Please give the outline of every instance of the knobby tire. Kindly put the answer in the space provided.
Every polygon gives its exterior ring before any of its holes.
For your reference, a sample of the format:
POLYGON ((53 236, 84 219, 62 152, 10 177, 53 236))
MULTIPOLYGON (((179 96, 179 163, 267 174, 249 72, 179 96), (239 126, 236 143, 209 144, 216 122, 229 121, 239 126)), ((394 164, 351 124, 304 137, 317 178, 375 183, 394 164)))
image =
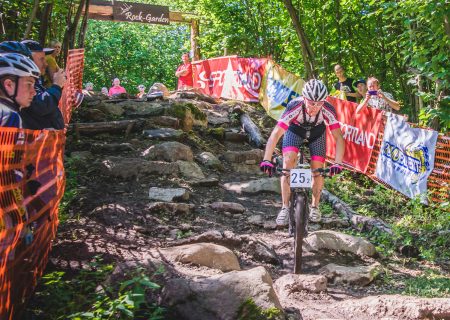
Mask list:
POLYGON ((305 232, 305 227, 309 209, 307 196, 303 193, 297 193, 294 197, 293 205, 293 209, 295 225, 294 246, 294 274, 301 274, 302 254, 302 245, 305 232))

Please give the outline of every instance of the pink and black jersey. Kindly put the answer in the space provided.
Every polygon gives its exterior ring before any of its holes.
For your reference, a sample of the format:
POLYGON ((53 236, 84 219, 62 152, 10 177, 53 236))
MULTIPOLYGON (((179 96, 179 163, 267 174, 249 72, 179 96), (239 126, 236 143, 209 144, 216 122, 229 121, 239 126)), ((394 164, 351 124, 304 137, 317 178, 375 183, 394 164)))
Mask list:
POLYGON ((324 105, 316 116, 311 116, 306 112, 306 108, 305 103, 303 97, 298 97, 290 101, 285 110, 278 121, 278 126, 286 130, 292 125, 301 126, 311 126, 312 123, 314 126, 318 126, 324 123, 331 130, 341 127, 337 119, 337 114, 334 107, 329 103, 325 101, 324 105))

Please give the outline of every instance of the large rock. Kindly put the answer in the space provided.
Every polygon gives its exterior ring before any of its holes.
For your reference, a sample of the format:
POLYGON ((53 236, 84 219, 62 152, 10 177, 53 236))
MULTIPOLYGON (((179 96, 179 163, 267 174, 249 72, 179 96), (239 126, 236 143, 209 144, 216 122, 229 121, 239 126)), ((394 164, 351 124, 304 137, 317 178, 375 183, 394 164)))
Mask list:
POLYGON ((160 128, 162 129, 145 130, 143 131, 143 135, 148 138, 151 139, 169 140, 174 139, 179 139, 183 137, 184 136, 184 132, 183 131, 170 128, 160 128))
POLYGON ((362 238, 349 235, 334 231, 328 230, 321 230, 311 233, 305 240, 309 250, 316 251, 323 249, 327 249, 336 251, 340 251, 349 252, 357 255, 364 256, 374 256, 376 252, 375 246, 368 241, 362 238))
POLYGON ((249 161, 254 161, 254 163, 258 163, 262 161, 263 159, 264 154, 264 150, 258 149, 252 149, 254 150, 244 151, 229 151, 224 154, 222 156, 225 161, 233 163, 245 163, 249 161))
POLYGON ((114 177, 119 177, 125 179, 136 177, 149 174, 170 175, 177 175, 179 171, 179 167, 176 163, 172 163, 159 161, 148 161, 143 159, 135 158, 110 157, 101 162, 101 170, 103 174, 114 177))
POLYGON ((264 175, 264 173, 260 170, 259 165, 258 165, 254 163, 247 164, 245 163, 232 163, 231 166, 232 170, 237 173, 247 174, 254 175, 264 175))
POLYGON ((223 185, 226 190, 232 191, 240 194, 243 193, 247 193, 254 194, 262 192, 272 192, 276 193, 281 194, 281 187, 279 178, 273 177, 271 178, 264 178, 250 181, 246 182, 235 182, 227 183, 223 185))
POLYGON ((169 106, 158 103, 136 102, 132 103, 127 103, 124 107, 126 115, 132 117, 149 117, 160 116, 164 115, 169 106))
POLYGON ((213 169, 217 169, 222 170, 223 168, 223 166, 221 162, 215 155, 210 152, 203 152, 197 156, 196 159, 202 164, 209 168, 213 169))
POLYGON ((245 207, 238 203, 228 202, 215 202, 210 204, 210 207, 215 210, 221 212, 228 212, 237 214, 242 213, 245 211, 245 207))
POLYGON ((379 295, 343 301, 335 306, 336 310, 345 315, 351 314, 353 319, 369 320, 376 319, 394 320, 445 319, 450 319, 450 299, 446 298, 421 298, 409 296, 393 295, 379 295))
POLYGON ((379 272, 380 264, 376 263, 369 266, 358 266, 352 267, 344 266, 333 264, 329 264, 320 269, 319 272, 323 275, 329 280, 335 283, 342 283, 354 285, 364 286, 372 282, 379 272))
POLYGON ((123 152, 134 151, 134 149, 130 143, 92 143, 91 148, 92 152, 97 153, 118 153, 123 152))
POLYGON ((264 267, 257 267, 252 269, 244 271, 234 271, 221 275, 213 276, 208 278, 191 280, 187 279, 175 279, 169 280, 163 290, 163 304, 176 312, 179 319, 194 320, 209 320, 214 319, 221 320, 244 319, 242 314, 238 314, 239 310, 250 299, 259 307, 265 310, 272 308, 280 309, 280 316, 272 319, 284 319, 281 305, 273 288, 272 280, 269 274, 264 267))
POLYGON ((195 206, 194 204, 181 203, 167 202, 154 202, 152 203, 151 203, 146 207, 147 211, 152 212, 167 212, 177 214, 187 214, 194 210, 195 206))
POLYGON ((179 160, 193 161, 193 155, 192 151, 190 147, 175 141, 166 142, 152 146, 145 150, 142 154, 145 158, 153 160, 162 160, 171 162, 175 162, 179 160))
POLYGON ((184 200, 188 200, 189 198, 189 193, 186 189, 180 188, 165 188, 151 187, 149 191, 149 196, 150 200, 169 202, 184 200))
POLYGON ((119 117, 123 115, 124 114, 124 110, 122 106, 118 104, 112 103, 107 103, 105 102, 98 105, 97 106, 98 109, 107 114, 112 116, 119 117))
POLYGON ((197 243, 195 244, 191 244, 163 249, 160 250, 163 256, 167 259, 171 261, 185 263, 190 263, 211 268, 218 269, 224 272, 235 270, 240 270, 239 262, 235 254, 229 249, 223 246, 210 243, 197 243))
POLYGON ((180 160, 176 162, 178 164, 181 175, 185 178, 190 179, 198 180, 205 179, 205 175, 203 173, 201 169, 195 162, 189 161, 182 161, 180 160))
POLYGON ((316 275, 294 274, 286 274, 275 281, 274 286, 277 292, 280 297, 287 297, 292 293, 304 290, 315 293, 326 291, 327 287, 327 278, 322 275, 316 275))

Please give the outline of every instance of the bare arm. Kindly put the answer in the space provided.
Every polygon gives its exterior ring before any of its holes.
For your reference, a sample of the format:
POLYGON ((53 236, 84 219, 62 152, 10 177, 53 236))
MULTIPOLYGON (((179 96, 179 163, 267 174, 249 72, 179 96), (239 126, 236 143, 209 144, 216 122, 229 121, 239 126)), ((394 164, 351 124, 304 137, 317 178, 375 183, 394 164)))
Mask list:
POLYGON ((335 162, 338 164, 342 164, 345 148, 345 142, 343 138, 342 132, 341 132, 340 128, 337 128, 331 131, 331 132, 336 142, 335 162))
POLYGON ((400 111, 400 105, 398 101, 391 99, 385 95, 382 91, 379 91, 378 95, 382 98, 388 103, 390 107, 398 111, 399 109, 400 111))
POLYGON ((273 130, 267 142, 265 151, 264 156, 264 160, 266 160, 271 161, 273 152, 279 140, 283 135, 285 132, 285 130, 277 125, 273 130))

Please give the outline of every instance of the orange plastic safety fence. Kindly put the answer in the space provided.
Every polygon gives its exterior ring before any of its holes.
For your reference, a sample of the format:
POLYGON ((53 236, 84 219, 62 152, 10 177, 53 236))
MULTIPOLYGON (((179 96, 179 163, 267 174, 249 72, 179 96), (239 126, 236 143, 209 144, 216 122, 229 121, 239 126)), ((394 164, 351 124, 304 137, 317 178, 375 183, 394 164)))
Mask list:
POLYGON ((82 82, 84 63, 84 49, 72 49, 74 50, 69 50, 69 52, 66 64, 66 72, 67 80, 62 93, 62 97, 59 106, 63 116, 66 126, 70 121, 71 115, 74 107, 78 105, 77 100, 80 99, 80 96, 82 88, 82 82))
POLYGON ((36 131, 12 128, 1 128, 0 135, 0 319, 10 319, 17 318, 23 306, 22 304, 30 295, 34 289, 38 278, 42 273, 46 265, 52 240, 54 239, 58 222, 58 205, 64 192, 64 177, 63 156, 65 140, 64 131, 36 131))

